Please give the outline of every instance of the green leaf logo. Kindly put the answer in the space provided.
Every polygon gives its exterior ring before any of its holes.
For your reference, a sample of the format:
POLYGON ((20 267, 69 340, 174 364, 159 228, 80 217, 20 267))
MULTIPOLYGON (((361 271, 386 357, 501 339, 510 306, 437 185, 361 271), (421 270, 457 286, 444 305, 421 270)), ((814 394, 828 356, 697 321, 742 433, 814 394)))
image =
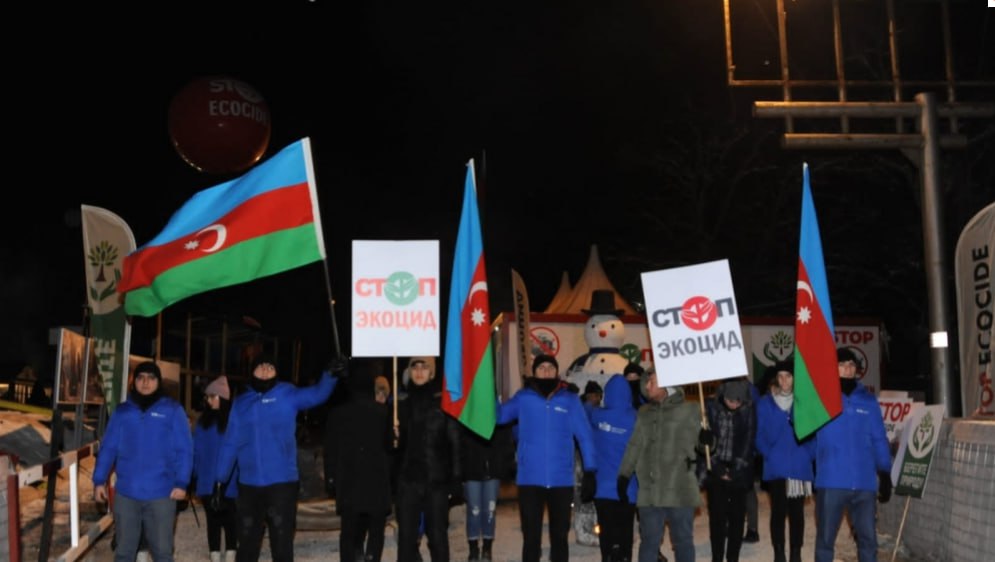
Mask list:
POLYGON ((404 306, 412 303, 418 297, 418 284, 417 280, 411 273, 405 272, 395 272, 387 278, 384 288, 384 294, 391 303, 398 306, 404 306))

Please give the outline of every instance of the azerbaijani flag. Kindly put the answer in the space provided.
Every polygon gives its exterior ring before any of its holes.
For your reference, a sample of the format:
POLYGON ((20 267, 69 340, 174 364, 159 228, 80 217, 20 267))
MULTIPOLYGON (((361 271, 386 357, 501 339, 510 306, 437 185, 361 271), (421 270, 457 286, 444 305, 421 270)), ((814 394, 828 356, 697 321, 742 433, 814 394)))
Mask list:
POLYGON ((290 145, 241 177, 198 192, 173 215, 164 229, 152 240, 125 258, 118 292, 125 295, 125 310, 128 315, 152 316, 179 300, 213 289, 239 284, 322 260, 325 255, 309 140, 305 138, 290 145))
POLYGON ((473 159, 467 165, 463 205, 454 256, 446 332, 442 409, 468 428, 488 440, 493 433, 496 420, 496 399, 488 290, 477 202, 473 159))
POLYGON ((801 440, 816 430, 842 411, 842 403, 830 300, 817 217, 811 192, 807 162, 803 167, 803 189, 796 302, 794 368, 794 426, 796 437, 801 440))

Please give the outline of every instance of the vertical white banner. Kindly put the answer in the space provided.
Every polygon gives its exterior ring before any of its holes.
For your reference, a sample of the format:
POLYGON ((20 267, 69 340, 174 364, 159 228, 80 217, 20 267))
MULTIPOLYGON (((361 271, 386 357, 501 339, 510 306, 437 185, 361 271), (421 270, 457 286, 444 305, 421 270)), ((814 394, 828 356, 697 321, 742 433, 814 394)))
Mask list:
POLYGON ((993 272, 993 255, 995 251, 995 202, 978 213, 967 223, 958 240, 955 252, 955 278, 959 333, 962 411, 963 417, 995 418, 995 411, 992 380, 993 351, 992 347, 993 301, 995 297, 995 286, 993 272))

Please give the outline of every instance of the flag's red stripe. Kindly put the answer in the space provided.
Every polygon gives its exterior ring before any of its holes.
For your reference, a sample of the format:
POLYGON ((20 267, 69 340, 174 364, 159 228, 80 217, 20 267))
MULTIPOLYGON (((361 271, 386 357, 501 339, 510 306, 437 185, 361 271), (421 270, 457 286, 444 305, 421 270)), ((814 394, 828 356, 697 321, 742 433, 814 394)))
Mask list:
MULTIPOLYGON (((803 303, 810 308, 811 318, 807 326, 795 331, 796 344, 805 360, 806 368, 827 413, 832 417, 842 412, 842 399, 839 391, 838 374, 834 336, 830 331, 820 302, 814 297, 810 302, 803 303)), ((803 260, 799 259, 799 280, 809 283, 809 277, 803 260)), ((798 291, 798 299, 807 298, 804 291, 798 291)))
MULTIPOLYGON (((243 241, 278 231, 314 222, 309 189, 307 182, 266 192, 248 200, 214 223, 225 226, 226 238, 223 245, 215 251, 223 251, 243 241)), ((199 234, 195 232, 159 246, 147 247, 127 257, 124 262, 122 278, 117 291, 121 293, 149 285, 161 272, 208 255, 201 250, 210 247, 217 242, 217 232, 211 230, 199 234), (192 241, 198 241, 196 249, 185 248, 192 241)))

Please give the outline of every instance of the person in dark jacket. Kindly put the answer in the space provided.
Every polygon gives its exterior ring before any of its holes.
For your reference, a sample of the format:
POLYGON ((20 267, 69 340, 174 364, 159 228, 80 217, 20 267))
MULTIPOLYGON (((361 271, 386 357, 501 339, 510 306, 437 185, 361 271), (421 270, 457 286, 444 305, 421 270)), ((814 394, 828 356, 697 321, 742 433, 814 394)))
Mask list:
POLYGON ((435 368, 436 362, 434 357, 413 357, 408 364, 410 379, 407 384, 407 394, 398 401, 398 458, 396 511, 398 526, 398 562, 412 562, 417 559, 419 518, 424 513, 425 527, 431 559, 435 562, 445 562, 449 560, 448 532, 450 499, 458 501, 462 494, 462 472, 461 465, 459 423, 441 410, 441 377, 436 377, 435 368))
POLYGON ((510 428, 502 426, 495 429, 491 439, 484 439, 476 433, 464 427, 461 431, 462 441, 462 465, 466 506, 466 532, 469 546, 468 560, 492 561, 493 557, 493 542, 495 538, 497 498, 501 479, 508 474, 512 447, 510 428))
POLYGON ((374 395, 374 379, 366 372, 358 370, 350 376, 346 385, 349 395, 347 403, 331 409, 326 424, 324 450, 325 474, 330 494, 335 496, 337 513, 341 520, 340 543, 340 558, 344 561, 362 560, 380 562, 384 545, 384 530, 391 502, 390 464, 393 447, 393 434, 390 410, 386 404, 376 401, 374 395), (358 536, 365 532, 366 540, 357 553, 358 536))
POLYGON ((800 442, 796 439, 792 420, 794 396, 794 370, 793 361, 782 361, 769 368, 775 373, 769 390, 759 401, 757 407, 757 427, 756 446, 763 459, 763 478, 770 500, 770 533, 774 554, 774 562, 786 562, 785 551, 785 518, 790 525, 790 562, 801 562, 801 553, 804 537, 804 508, 805 498, 812 495, 814 440, 810 439, 800 442))
POLYGON ((714 397, 706 401, 706 413, 711 434, 705 440, 710 446, 710 469, 704 456, 699 456, 699 478, 706 488, 709 519, 709 528, 713 562, 738 562, 744 534, 746 493, 753 485, 754 475, 756 419, 754 407, 751 401, 750 383, 743 377, 723 381, 719 386, 714 397))
POLYGON ((117 475, 117 486, 113 508, 117 543, 114 556, 115 562, 135 562, 142 533, 156 562, 173 562, 173 533, 177 501, 185 499, 192 472, 193 452, 191 433, 188 418, 182 406, 163 392, 161 371, 153 361, 138 363, 133 372, 133 380, 127 400, 119 405, 110 419, 97 456, 93 476, 95 501, 102 502, 108 501, 107 482, 113 469, 117 475))
POLYGON ((196 493, 202 500, 202 504, 206 507, 207 535, 211 562, 220 562, 222 558, 221 541, 223 531, 225 544, 224 557, 225 562, 235 562, 237 543, 235 500, 237 496, 237 466, 233 476, 226 485, 222 501, 218 509, 211 508, 211 497, 217 469, 217 461, 223 436, 226 431, 231 408, 231 395, 226 376, 222 375, 211 382, 204 390, 205 408, 195 426, 193 434, 194 452, 194 473, 196 477, 196 493))
POLYGON ((816 541, 815 562, 831 562, 834 558, 834 547, 844 511, 848 512, 856 539, 859 562, 877 561, 876 507, 875 498, 883 504, 890 499, 892 488, 890 477, 891 461, 890 451, 880 407, 876 397, 856 379, 859 363, 853 351, 845 347, 837 349, 838 369, 842 394, 842 413, 818 429, 815 435, 816 461, 816 541))
POLYGON ((569 555, 568 538, 574 487, 574 439, 579 443, 584 471, 581 500, 589 503, 595 496, 597 463, 591 426, 577 393, 568 389, 566 383, 558 377, 558 364, 554 356, 540 355, 534 359, 532 367, 533 376, 526 379, 526 385, 506 402, 498 405, 497 425, 518 421, 517 474, 519 509, 523 537, 522 562, 538 562, 540 558, 544 510, 548 509, 550 553, 550 562, 567 562, 569 555))
POLYGON ((617 489, 618 470, 636 422, 636 411, 632 404, 630 387, 623 375, 614 375, 607 382, 604 389, 603 407, 594 409, 590 415, 598 466, 595 504, 600 529, 599 540, 602 562, 627 562, 632 559, 633 539, 633 524, 635 516, 635 507, 633 503, 638 495, 637 479, 633 478, 626 487, 626 500, 620 499, 617 489))
POLYGON ((254 562, 258 560, 264 534, 264 527, 268 527, 271 554, 274 562, 292 562, 299 480, 296 433, 298 412, 317 406, 328 399, 339 379, 346 376, 346 361, 341 358, 334 359, 315 385, 303 388, 278 380, 274 360, 262 354, 254 361, 248 388, 235 399, 219 455, 214 492, 211 500, 212 504, 222 502, 224 484, 231 478, 236 462, 238 466, 238 495, 236 506, 238 522, 238 537, 237 562, 254 562))

